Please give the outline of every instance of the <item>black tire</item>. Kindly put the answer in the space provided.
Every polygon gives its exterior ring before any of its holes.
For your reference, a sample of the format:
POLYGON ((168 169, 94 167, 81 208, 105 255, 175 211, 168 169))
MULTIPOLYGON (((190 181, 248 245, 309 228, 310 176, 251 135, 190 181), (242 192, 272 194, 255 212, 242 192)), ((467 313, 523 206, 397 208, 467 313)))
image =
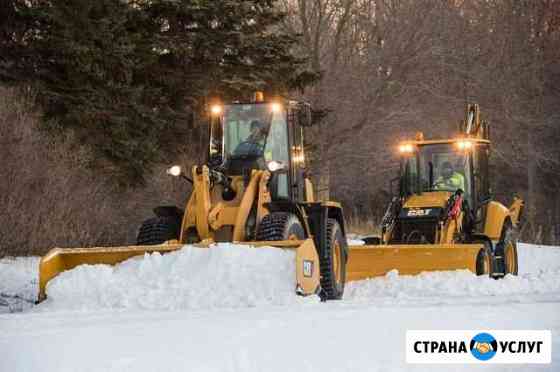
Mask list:
POLYGON ((490 277, 493 276, 493 257, 492 252, 489 246, 490 242, 483 241, 484 247, 478 252, 476 260, 476 275, 480 276, 485 275, 490 277))
POLYGON ((305 231, 298 217, 294 214, 287 212, 274 212, 265 216, 260 223, 257 230, 256 239, 258 241, 269 241, 288 240, 292 239, 299 240, 305 239, 305 231))
POLYGON ((381 243, 381 237, 375 236, 368 236, 360 239, 363 240, 365 245, 380 245, 381 243))
POLYGON ((137 245, 154 245, 161 244, 168 240, 179 239, 180 224, 175 217, 165 217, 157 217, 151 218, 143 222, 139 230, 137 237, 137 245))
POLYGON ((192 227, 191 227, 186 230, 183 240, 183 244, 194 244, 200 242, 200 238, 198 235, 196 228, 192 227))
POLYGON ((344 291, 346 276, 346 242, 340 226, 336 220, 332 219, 327 219, 327 231, 326 252, 319 252, 320 258, 320 266, 321 278, 320 282, 322 290, 321 296, 325 300, 341 299, 344 291))
POLYGON ((501 237, 496 249, 498 255, 502 257, 499 266, 500 274, 504 276, 508 274, 514 275, 518 275, 518 265, 517 242, 514 229, 510 222, 506 221, 503 227, 501 237))

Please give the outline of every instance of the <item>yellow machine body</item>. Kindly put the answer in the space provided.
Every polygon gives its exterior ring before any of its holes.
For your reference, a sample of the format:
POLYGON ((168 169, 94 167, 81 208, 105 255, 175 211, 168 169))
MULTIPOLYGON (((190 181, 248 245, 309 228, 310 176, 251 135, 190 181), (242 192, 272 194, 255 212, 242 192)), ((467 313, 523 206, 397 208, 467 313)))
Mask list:
POLYGON ((182 222, 181 233, 181 241, 186 241, 186 235, 190 228, 196 229, 198 235, 202 241, 208 240, 223 241, 234 241, 238 242, 246 240, 244 229, 251 210, 256 202, 257 210, 256 223, 260 222, 269 212, 265 205, 272 200, 267 185, 270 178, 270 172, 266 171, 254 170, 248 183, 245 187, 243 177, 239 176, 232 177, 231 187, 235 193, 235 198, 226 202, 222 197, 223 187, 219 185, 211 186, 208 166, 202 166, 200 172, 196 166, 192 169, 193 182, 193 191, 187 203, 185 217, 182 222))
MULTIPOLYGON (((207 167, 202 165, 202 172, 193 167, 194 189, 188 201, 185 216, 182 224, 180 241, 170 241, 160 245, 85 248, 54 248, 41 259, 39 270, 39 301, 46 299, 48 282, 62 272, 84 264, 94 265, 98 264, 115 265, 135 256, 158 252, 164 254, 185 248, 186 232, 195 227, 200 235, 201 241, 189 247, 212 249, 217 241, 245 243, 253 247, 273 247, 295 251, 296 276, 294 280, 294 286, 302 296, 316 293, 319 287, 319 259, 313 239, 276 241, 247 241, 244 228, 251 208, 257 202, 257 221, 261 221, 264 216, 269 213, 264 204, 270 202, 270 195, 266 186, 271 173, 267 171, 253 171, 252 176, 245 189, 241 177, 234 177, 232 184, 237 193, 233 200, 225 201, 221 198, 221 187, 210 188, 210 181, 207 167), (304 270, 304 263, 314 270, 304 270), (215 240, 216 234, 221 239, 215 240)), ((336 202, 326 202, 327 206, 340 207, 336 202)))
MULTIPOLYGON (((319 253, 321 247, 326 245, 321 239, 319 231, 327 231, 318 227, 319 215, 325 226, 328 219, 336 219, 344 235, 344 226, 341 205, 335 202, 314 202, 313 197, 313 189, 310 180, 304 177, 298 181, 302 191, 297 201, 283 199, 274 205, 269 188, 269 182, 273 172, 268 170, 248 168, 243 175, 228 175, 224 172, 213 170, 207 165, 193 166, 190 178, 182 176, 192 182, 193 190, 187 201, 184 213, 177 217, 179 231, 175 239, 168 239, 160 244, 114 247, 76 248, 55 248, 41 259, 39 271, 39 301, 46 299, 48 283, 60 273, 83 264, 94 265, 98 264, 115 265, 132 257, 156 252, 167 253, 183 249, 212 249, 218 242, 246 243, 254 248, 269 247, 295 251, 294 264, 296 268, 296 275, 293 279, 297 293, 303 295, 317 294, 321 287, 321 279, 319 253), (256 230, 263 220, 271 212, 287 212, 296 215, 305 233, 305 237, 297 236, 286 236, 286 240, 255 241, 256 230), (249 237, 246 229, 250 219, 253 233, 249 237), (310 222, 313 216, 314 220, 313 229, 310 222)), ((303 151, 301 146, 291 146, 290 162, 284 172, 291 172, 293 167, 303 167, 303 151)), ((294 107, 305 107, 300 104, 294 107)))
POLYGON ((415 275, 427 271, 464 270, 476 271, 476 257, 482 246, 481 244, 450 244, 428 245, 406 245, 376 245, 350 246, 349 253, 349 260, 347 264, 347 281, 361 280, 385 275, 392 270, 398 270, 399 275, 415 275))
MULTIPOLYGON (((489 190, 484 202, 480 202, 475 211, 476 228, 471 228, 468 232, 472 238, 466 239, 465 210, 461 209, 453 218, 443 218, 434 226, 435 234, 429 241, 419 242, 402 242, 395 238, 396 222, 382 227, 382 235, 375 239, 376 245, 350 246, 347 267, 347 276, 349 281, 358 280, 384 275, 395 269, 402 275, 413 275, 426 271, 457 270, 462 269, 481 274, 481 270, 491 270, 477 262, 482 255, 489 255, 486 246, 495 248, 503 237, 504 226, 518 227, 523 201, 515 196, 509 208, 492 199, 489 190)), ((415 164, 428 163, 428 158, 421 159, 421 151, 431 154, 444 148, 462 151, 470 167, 479 155, 474 155, 474 151, 483 151, 487 156, 490 143, 488 136, 488 124, 480 120, 478 105, 467 105, 467 120, 462 123, 462 135, 454 139, 439 139, 425 140, 423 134, 419 133, 415 140, 404 142, 399 149, 404 158, 414 158, 415 164)), ((435 210, 448 212, 450 201, 456 191, 437 191, 432 189, 424 190, 418 174, 418 181, 414 180, 414 189, 402 192, 398 202, 399 213, 406 211, 405 217, 410 225, 417 223, 419 227, 423 223, 422 217, 435 210)), ((503 259, 502 256, 515 256, 515 263, 507 267, 518 267, 515 241, 506 243, 515 250, 501 256, 498 254, 491 259, 503 259)), ((473 176, 471 180, 471 191, 489 183, 479 173, 478 178, 473 176)), ((430 179, 434 179, 433 165, 429 172, 430 179)), ((401 167, 401 187, 404 178, 401 167)), ((395 215, 395 220, 401 217, 395 215)), ((494 263, 489 261, 490 266, 494 263)))
MULTIPOLYGON (((484 248, 483 244, 464 244, 455 242, 454 237, 460 228, 461 215, 456 219, 450 220, 438 230, 438 244, 390 244, 350 246, 347 267, 347 281, 361 280, 374 277, 386 275, 390 270, 398 270, 400 275, 414 275, 428 271, 466 270, 477 273, 476 261, 480 250, 484 248)), ((491 240, 499 240, 505 220, 509 218, 514 224, 518 223, 521 208, 523 204, 521 199, 515 198, 511 206, 507 208, 500 203, 493 201, 489 203, 487 217, 484 226, 484 232, 491 240)), ((410 208, 417 208, 442 207, 452 194, 448 192, 434 192, 411 196, 403 206, 410 208)), ((384 235, 384 240, 389 241, 391 231, 387 231, 384 235)))

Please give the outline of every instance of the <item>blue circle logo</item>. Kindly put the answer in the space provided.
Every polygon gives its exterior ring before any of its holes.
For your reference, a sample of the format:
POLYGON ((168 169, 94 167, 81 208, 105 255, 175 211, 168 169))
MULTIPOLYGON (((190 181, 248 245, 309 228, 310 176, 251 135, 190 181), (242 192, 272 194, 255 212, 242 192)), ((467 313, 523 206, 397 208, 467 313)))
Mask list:
POLYGON ((490 359, 494 357, 496 353, 497 349, 497 342, 495 338, 491 335, 487 333, 480 333, 473 337, 470 343, 470 350, 472 355, 479 360, 485 361, 490 359))

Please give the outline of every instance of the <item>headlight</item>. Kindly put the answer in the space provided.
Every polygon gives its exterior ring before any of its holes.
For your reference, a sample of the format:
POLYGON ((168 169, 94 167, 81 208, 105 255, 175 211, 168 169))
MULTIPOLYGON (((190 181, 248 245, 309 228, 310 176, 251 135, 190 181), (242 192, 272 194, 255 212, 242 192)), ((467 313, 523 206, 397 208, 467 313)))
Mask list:
POLYGON ((273 113, 277 113, 281 111, 282 107, 280 103, 275 102, 271 104, 271 110, 273 113))
POLYGON ((282 169, 285 167, 284 163, 275 161, 271 161, 267 163, 267 167, 270 172, 274 172, 278 170, 282 169))
POLYGON ((472 141, 465 140, 461 140, 457 142, 456 141, 456 146, 461 150, 468 150, 472 148, 473 146, 473 145, 472 141))
POLYGON ((399 152, 405 154, 410 154, 414 152, 414 146, 411 144, 401 144, 399 147, 399 152))
POLYGON ((222 106, 220 105, 212 105, 211 108, 211 113, 214 115, 219 115, 222 111, 222 106))
POLYGON ((177 165, 175 165, 167 169, 167 174, 176 177, 180 176, 182 174, 182 170, 181 166, 177 165))

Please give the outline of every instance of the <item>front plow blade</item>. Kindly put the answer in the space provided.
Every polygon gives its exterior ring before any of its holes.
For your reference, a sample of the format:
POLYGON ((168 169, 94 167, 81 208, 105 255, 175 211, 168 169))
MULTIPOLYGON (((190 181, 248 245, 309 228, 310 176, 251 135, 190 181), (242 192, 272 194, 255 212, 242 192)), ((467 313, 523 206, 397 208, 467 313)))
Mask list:
POLYGON ((257 247, 275 247, 284 249, 295 250, 296 262, 295 261, 296 269, 296 292, 300 295, 306 295, 317 294, 320 290, 320 268, 319 257, 313 239, 307 239, 303 240, 268 241, 241 243, 242 244, 248 244, 257 247))
POLYGON ((402 275, 415 275, 425 271, 441 271, 466 269, 476 273, 476 263, 478 252, 483 248, 483 244, 444 244, 440 245, 366 245, 349 247, 349 256, 347 264, 347 281, 361 280, 378 276, 383 276, 395 268, 402 275))
MULTIPOLYGON (((100 264, 115 265, 133 257, 155 252, 166 253, 176 251, 183 248, 184 244, 164 244, 160 245, 86 248, 54 248, 41 259, 39 267, 39 286, 38 303, 47 298, 46 290, 48 282, 62 272, 69 270, 84 264, 95 265, 100 264)), ((319 259, 312 239, 301 240, 248 242, 240 242, 235 244, 252 246, 256 248, 263 247, 275 247, 295 251, 296 276, 294 280, 297 293, 304 295, 317 293, 320 288, 319 259)), ((200 243, 194 245, 201 248, 212 248, 212 243, 200 243)))
POLYGON ((165 253, 175 251, 184 246, 180 244, 165 244, 163 245, 139 246, 107 247, 81 248, 55 248, 42 258, 39 265, 39 288, 38 303, 46 299, 46 287, 48 282, 62 272, 72 269, 80 265, 87 264, 93 265, 100 264, 115 265, 132 257, 155 252, 165 253))

